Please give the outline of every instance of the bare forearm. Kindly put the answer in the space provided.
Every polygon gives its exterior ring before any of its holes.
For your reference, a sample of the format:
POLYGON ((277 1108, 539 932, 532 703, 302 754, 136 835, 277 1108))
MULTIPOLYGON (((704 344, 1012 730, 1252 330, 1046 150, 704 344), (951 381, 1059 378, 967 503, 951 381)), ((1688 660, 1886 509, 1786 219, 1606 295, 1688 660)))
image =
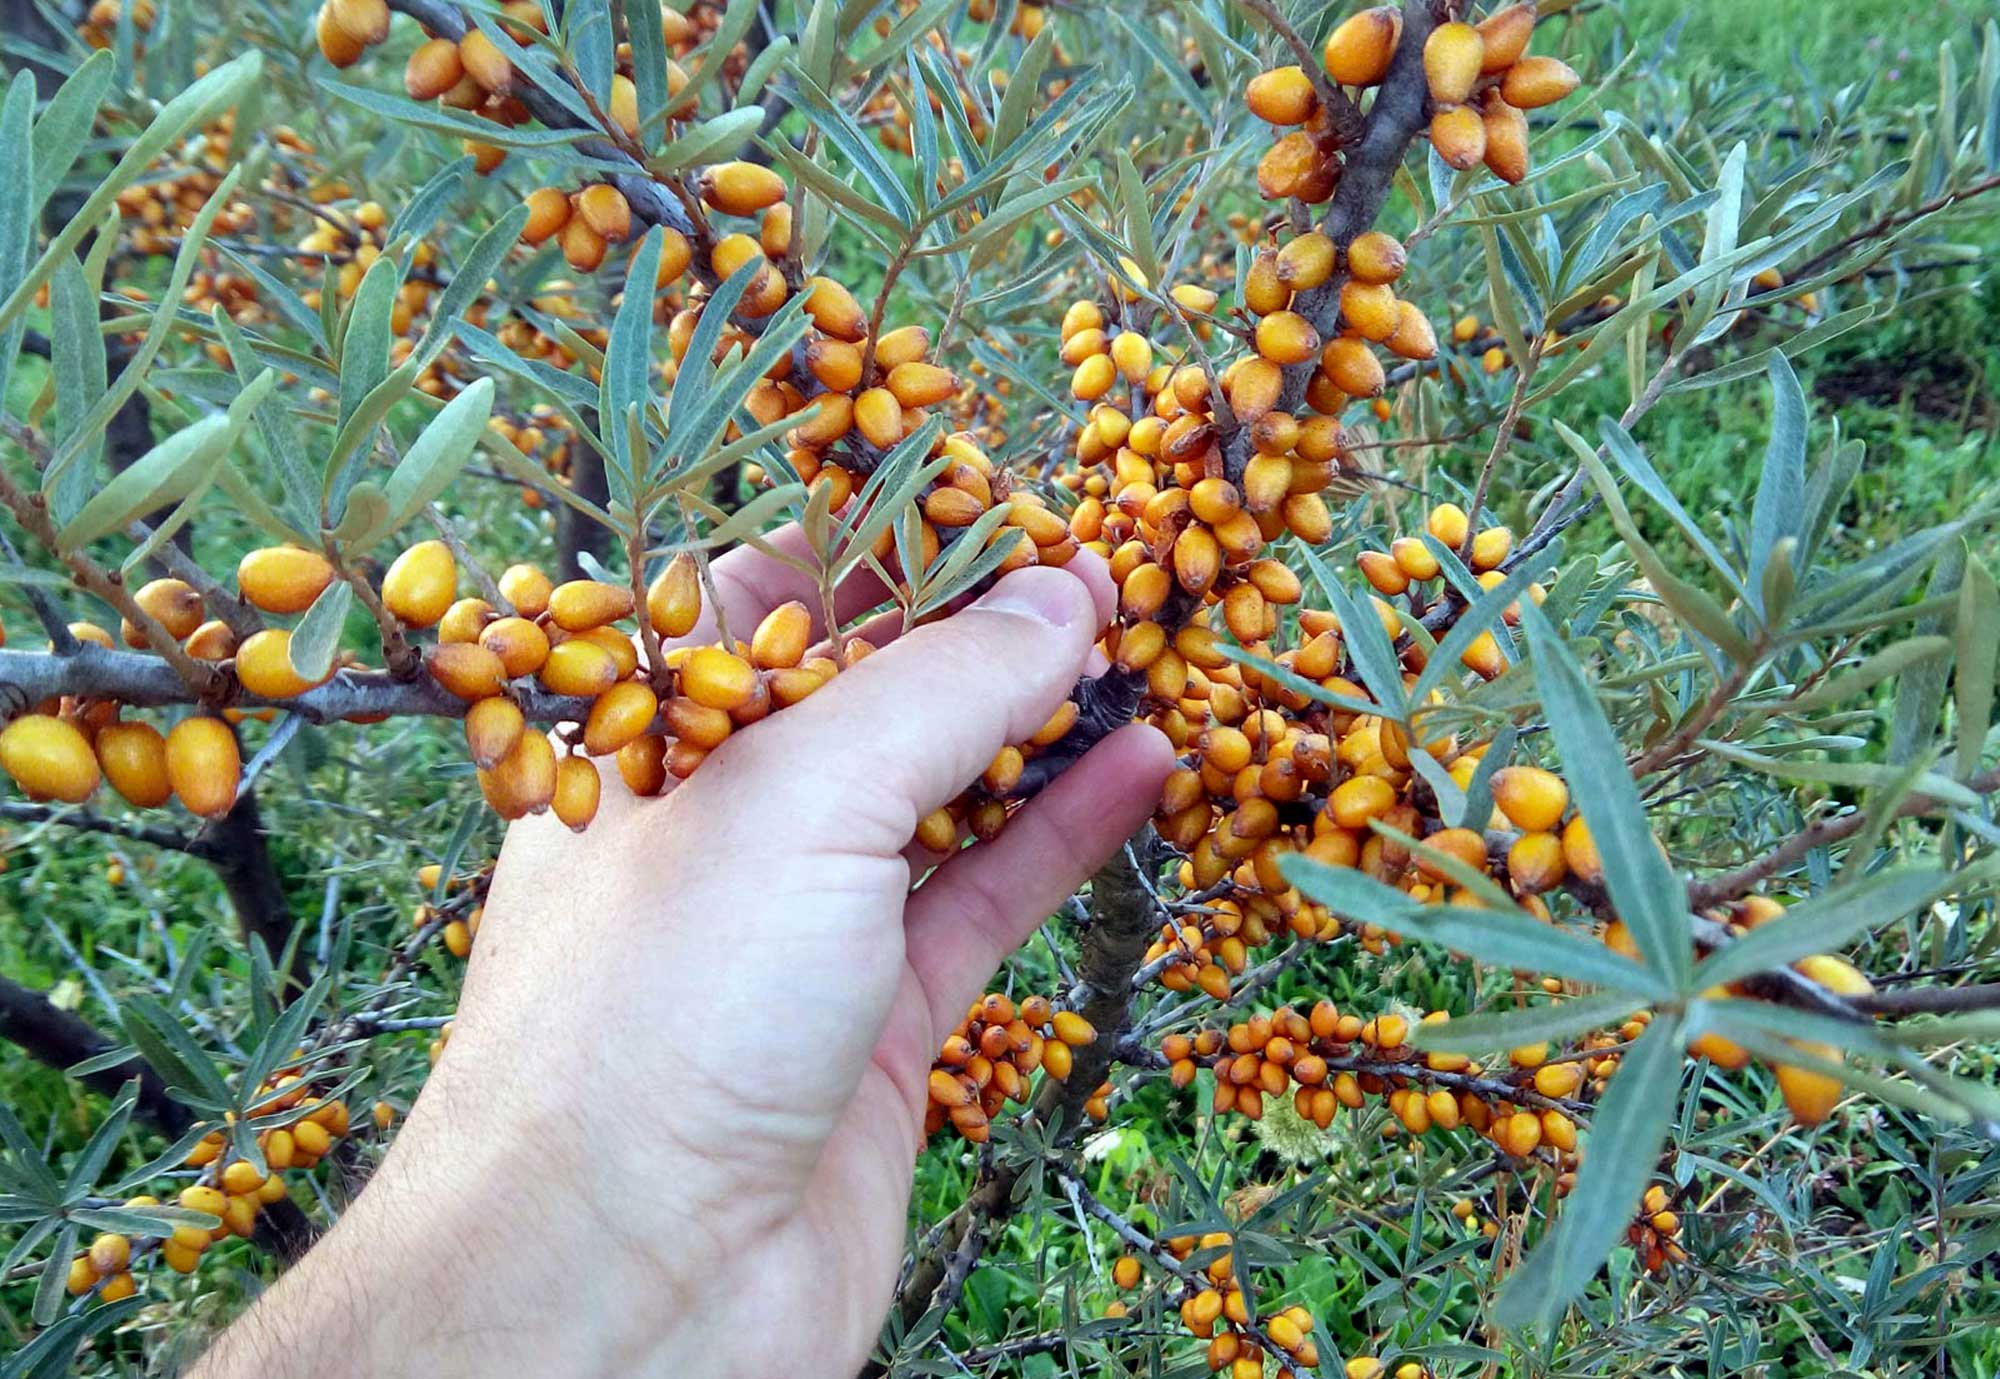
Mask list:
POLYGON ((586 1210, 552 1175, 539 1190, 508 1167, 499 1151, 531 1161, 533 1135, 499 1145, 492 1135, 456 1133, 423 1108, 367 1189, 330 1234, 222 1335, 194 1371, 194 1379, 301 1379, 326 1373, 330 1359, 339 1372, 373 1375, 487 1376, 508 1370, 589 1375, 642 1371, 673 1334, 663 1321, 674 1309, 636 1309, 627 1293, 638 1270, 592 1257, 575 1222, 586 1210))

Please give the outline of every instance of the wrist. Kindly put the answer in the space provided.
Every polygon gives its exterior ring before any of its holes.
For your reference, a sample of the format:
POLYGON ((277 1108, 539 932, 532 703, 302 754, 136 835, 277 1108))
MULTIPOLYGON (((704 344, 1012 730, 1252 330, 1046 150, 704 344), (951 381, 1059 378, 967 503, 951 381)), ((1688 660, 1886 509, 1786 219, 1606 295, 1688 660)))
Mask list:
POLYGON ((198 1370, 198 1379, 270 1378, 322 1372, 314 1358, 340 1354, 353 1372, 386 1375, 489 1374, 510 1371, 606 1376, 678 1371, 695 1352, 718 1270, 703 1262, 696 1238, 664 1243, 632 1238, 602 1184, 584 1184, 537 1147, 554 1143, 546 1127, 516 1126, 508 1134, 466 1132, 436 1116, 418 1114, 335 1228, 220 1341, 198 1370))

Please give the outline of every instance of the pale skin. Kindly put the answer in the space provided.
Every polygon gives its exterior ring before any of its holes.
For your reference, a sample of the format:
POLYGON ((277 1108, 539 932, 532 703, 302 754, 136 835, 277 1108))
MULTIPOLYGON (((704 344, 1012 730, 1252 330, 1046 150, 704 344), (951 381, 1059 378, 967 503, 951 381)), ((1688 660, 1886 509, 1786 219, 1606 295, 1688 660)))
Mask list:
MULTIPOLYGON (((609 773, 598 819, 579 837, 546 815, 513 825, 503 848, 449 1046, 375 1177, 328 1236, 217 1341, 196 1372, 205 1379, 298 1374, 853 1375, 873 1349, 907 1242, 907 1209, 934 1055, 1005 958, 1148 817, 1173 758, 1165 738, 1143 725, 1114 732, 1014 817, 998 840, 938 861, 912 847, 915 824, 974 780, 1001 746, 1032 735, 1065 698, 1116 602, 1106 566, 1087 552, 1064 569, 1019 570, 953 618, 903 635, 805 701, 737 734, 664 798, 637 800, 609 773)), ((786 565, 746 549, 716 563, 730 633, 743 638, 771 606, 814 596, 786 565)))

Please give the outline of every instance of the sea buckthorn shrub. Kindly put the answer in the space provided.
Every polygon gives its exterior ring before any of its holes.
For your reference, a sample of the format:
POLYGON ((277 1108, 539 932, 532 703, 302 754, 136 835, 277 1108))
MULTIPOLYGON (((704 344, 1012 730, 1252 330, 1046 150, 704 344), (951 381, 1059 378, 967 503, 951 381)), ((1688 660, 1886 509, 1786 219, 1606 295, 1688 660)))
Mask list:
POLYGON ((980 846, 1114 728, 1151 723, 1179 755, 1146 827, 1006 966, 936 1053, 906 1268, 870 1372, 1422 1376, 1833 1365, 1977 1372, 1993 1363, 1981 1198, 1993 1179, 1995 644, 1992 439, 1973 436, 1938 520, 1879 510, 1905 456, 1811 372, 1824 352, 1970 301, 1982 194, 2000 187, 2000 35, 1951 33, 1931 95, 1891 100, 1810 68, 1724 79, 1632 10, 1551 3, 1137 4, 327 0, 283 32, 276 12, 100 0, 66 26, 39 7, 0 104, 0 159, 20 193, 0 218, 0 825, 0 1029, 9 1050, 0 1120, 0 1304, 32 1373, 167 1366, 307 1246, 368 1175, 448 1041, 505 823, 539 813, 588 831, 606 790, 661 796, 723 746, 1019 568, 1101 559, 1118 588, 1097 671, 914 831, 912 856, 980 846), (718 556, 775 540, 814 590, 735 627, 715 596, 718 556), (1746 428, 1728 474, 1692 482, 1680 464, 1722 426, 1746 428))

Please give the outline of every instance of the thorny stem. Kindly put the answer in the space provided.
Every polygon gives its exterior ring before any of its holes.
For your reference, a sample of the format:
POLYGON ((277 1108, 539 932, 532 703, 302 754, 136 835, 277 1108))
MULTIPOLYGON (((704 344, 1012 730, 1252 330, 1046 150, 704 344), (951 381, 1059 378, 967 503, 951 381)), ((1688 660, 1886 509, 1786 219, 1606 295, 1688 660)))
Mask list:
POLYGON ((502 593, 493 577, 471 552, 458 525, 435 502, 427 506, 426 516, 452 553, 457 564, 466 571, 484 599, 502 616, 514 616, 514 606, 502 593))
MULTIPOLYGON (((735 643, 728 626, 727 617, 706 551, 698 545, 691 545, 689 549, 696 564, 698 577, 709 606, 714 615, 716 641, 725 648, 734 648, 735 643)), ((690 511, 684 493, 679 500, 682 512, 683 528, 692 536, 693 530, 690 511)))
MULTIPOLYGON (((1388 71, 1355 141, 1348 145, 1348 155, 1321 227, 1342 251, 1378 219, 1410 143, 1424 127, 1429 87, 1423 70, 1422 49, 1436 21, 1430 0, 1405 0, 1401 38, 1388 71)), ((1331 338, 1338 319, 1340 289, 1346 275, 1341 271, 1317 288, 1299 294, 1290 308, 1307 318, 1322 338, 1331 338)), ((1285 367, 1278 411, 1298 411, 1318 357, 1285 367)), ((1224 439, 1225 477, 1238 484, 1250 455, 1248 428, 1238 428, 1224 439)))
POLYGON ((916 244, 913 234, 906 238, 886 267, 882 284, 871 309, 868 325, 868 337, 863 349, 861 383, 864 388, 876 383, 876 353, 892 290, 909 261, 916 244))
MULTIPOLYGON (((1589 478, 1587 469, 1579 465, 1547 507, 1530 532, 1530 539, 1552 535, 1581 517, 1583 511, 1575 506, 1589 478)), ((1637 398, 1629 405, 1618 421, 1621 429, 1628 429, 1657 403, 1669 379, 1678 371, 1684 356, 1680 351, 1670 351, 1637 398)), ((1600 446, 1597 453, 1601 459, 1608 453, 1608 447, 1600 446)))
POLYGON ((1531 383, 1540 360, 1545 337, 1539 335, 1529 344, 1529 359, 1517 362, 1516 382, 1508 404, 1498 424, 1493 443, 1479 474, 1468 511, 1467 532, 1458 554, 1462 560, 1469 561, 1492 477, 1499 462, 1509 447, 1531 383))
POLYGON ((212 858, 213 846, 200 834, 188 835, 169 828, 100 815, 85 809, 59 807, 13 800, 0 801, 0 818, 32 823, 57 825, 67 828, 125 838, 152 846, 208 860, 212 858))
POLYGON ((350 587, 376 623, 388 672, 395 679, 407 681, 415 678, 421 666, 421 655, 408 641, 400 621, 388 610, 367 577, 348 567, 336 543, 330 534, 322 539, 323 552, 338 574, 350 587))
MULTIPOLYGON (((1175 1257, 1162 1243, 1146 1234, 1096 1197, 1084 1183, 1068 1172, 1058 1170, 1058 1178, 1077 1199, 1086 1213, 1107 1226, 1129 1247, 1146 1255, 1155 1265, 1187 1287, 1200 1291, 1214 1286, 1207 1277, 1175 1257)), ((1238 1324, 1239 1329, 1248 1333, 1271 1357, 1288 1356, 1287 1352, 1273 1341, 1260 1323, 1238 1324)), ((1236 1273, 1235 1282, 1244 1289, 1246 1309, 1253 1319, 1257 1314, 1247 1266, 1239 1253, 1232 1258, 1236 1273)), ((1292 1361, 1292 1368, 1307 1373, 1317 1373, 1316 1369, 1292 1361)))
POLYGON ((971 281, 971 274, 965 274, 960 276, 946 317, 940 329, 937 341, 933 349, 935 355, 941 356, 947 343, 957 327, 967 300, 971 281))
MULTIPOLYGON (((74 655, 81 644, 69 627, 67 619, 46 588, 30 583, 25 589, 34 610, 50 640, 53 653, 60 656, 74 655)), ((23 564, 22 558, 11 540, 4 531, 0 531, 0 553, 16 566, 23 564)))
POLYGON ((626 549, 635 613, 646 661, 647 678, 656 695, 667 689, 668 673, 658 632, 654 626, 647 605, 647 591, 645 585, 645 547, 643 523, 635 521, 633 528, 627 535, 626 549))
MULTIPOLYGON (((1099 1031, 1096 1041, 1077 1050, 1068 1080, 1045 1079, 1028 1115, 1040 1127, 1059 1126, 1054 1143, 1065 1146, 1073 1142, 1085 1124, 1082 1108, 1110 1071, 1133 999, 1131 976, 1139 967, 1158 912, 1133 853, 1149 835, 1143 831, 1139 840, 1120 849, 1092 878, 1089 905, 1091 921, 1082 938, 1077 983, 1065 1000, 1099 1031)), ((988 1156, 966 1201, 928 1236, 912 1260, 898 1292, 898 1310, 906 1326, 934 1307, 953 1308, 982 1251, 989 1231, 1014 1211, 1014 1188, 1024 1170, 1022 1166, 996 1163, 988 1156)))
MULTIPOLYGON (((1744 896, 1770 878, 1795 868, 1813 851, 1852 836, 1866 828, 1870 818, 1865 811, 1857 810, 1818 822, 1799 831, 1764 856, 1737 869, 1689 886, 1688 898, 1691 908, 1702 909, 1744 896)), ((1948 810, 1952 806, 1920 793, 1904 800, 1891 817, 1898 819, 1948 810)), ((1988 794, 2000 789, 2000 766, 1977 775, 1962 783, 1978 794, 1988 794)))
MULTIPOLYGON (((139 652, 113 651, 88 643, 70 657, 0 648, 0 689, 6 693, 0 709, 9 712, 60 694, 111 698, 139 709, 200 701, 161 658, 139 652)), ((427 675, 401 680, 385 670, 344 669, 322 684, 289 699, 266 699, 229 686, 228 702, 236 707, 277 707, 313 723, 381 716, 462 717, 467 706, 427 675)), ((509 691, 532 722, 583 721, 591 703, 586 697, 555 695, 525 680, 509 691)))
POLYGON ((1736 665, 1713 688, 1699 709, 1673 734, 1629 764, 1631 775, 1637 780, 1659 769, 1682 754, 1707 727, 1725 711, 1746 682, 1750 673, 1750 666, 1736 665))
MULTIPOLYGON (((1881 238, 1893 229, 1923 218, 1953 204, 2000 188, 2000 173, 1965 187, 1946 191, 1917 207, 1884 215, 1873 223, 1845 237, 1797 266, 1793 271, 1794 278, 1805 279, 1853 245, 1881 238)), ((1883 253, 1893 246, 1883 245, 1883 253)))

